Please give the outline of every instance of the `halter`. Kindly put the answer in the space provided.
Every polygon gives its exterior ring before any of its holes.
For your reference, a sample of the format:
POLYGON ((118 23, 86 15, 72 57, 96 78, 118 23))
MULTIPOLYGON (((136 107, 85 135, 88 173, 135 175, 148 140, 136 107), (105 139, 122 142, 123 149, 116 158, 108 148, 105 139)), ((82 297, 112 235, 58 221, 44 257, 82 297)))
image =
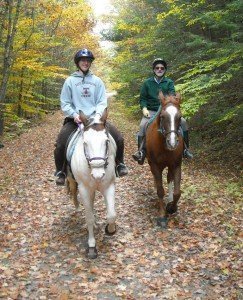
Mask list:
POLYGON ((160 126, 158 130, 156 131, 160 132, 166 139, 166 137, 168 134, 175 133, 177 136, 178 138, 180 134, 181 136, 181 132, 180 129, 176 130, 172 130, 168 131, 165 130, 162 124, 162 121, 160 121, 160 126))
MULTIPOLYGON (((85 144, 84 142, 83 144, 84 150, 84 154, 88 164, 89 168, 91 168, 91 162, 97 160, 103 160, 104 162, 104 168, 107 168, 108 162, 108 155, 109 141, 110 143, 108 132, 105 126, 105 133, 107 137, 106 144, 105 157, 92 157, 90 158, 87 151, 85 144)), ((90 119, 90 121, 85 127, 85 129, 86 129, 94 125, 99 124, 104 124, 100 122, 100 123, 95 122, 94 119, 90 119)), ((83 130, 82 133, 82 137, 83 135, 85 130, 83 130)))

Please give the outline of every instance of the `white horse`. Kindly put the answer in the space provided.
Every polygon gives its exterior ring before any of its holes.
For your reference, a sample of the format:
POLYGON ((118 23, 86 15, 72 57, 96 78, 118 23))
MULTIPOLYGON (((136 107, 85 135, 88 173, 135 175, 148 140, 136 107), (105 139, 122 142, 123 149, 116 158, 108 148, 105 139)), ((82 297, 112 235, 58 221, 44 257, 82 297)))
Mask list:
POLYGON ((80 131, 71 159, 71 172, 69 169, 67 176, 67 185, 76 208, 78 208, 79 204, 77 197, 77 187, 85 209, 85 213, 88 230, 88 243, 87 256, 90 258, 96 258, 97 254, 96 243, 94 235, 94 230, 95 220, 93 208, 94 206, 95 192, 98 191, 103 195, 106 203, 107 211, 107 223, 105 230, 106 234, 111 235, 115 234, 116 230, 116 226, 115 222, 116 218, 115 205, 115 181, 116 177, 115 170, 115 166, 116 144, 114 140, 105 128, 105 123, 107 116, 107 109, 100 118, 89 119, 80 111, 80 117, 84 126, 83 130, 80 131))

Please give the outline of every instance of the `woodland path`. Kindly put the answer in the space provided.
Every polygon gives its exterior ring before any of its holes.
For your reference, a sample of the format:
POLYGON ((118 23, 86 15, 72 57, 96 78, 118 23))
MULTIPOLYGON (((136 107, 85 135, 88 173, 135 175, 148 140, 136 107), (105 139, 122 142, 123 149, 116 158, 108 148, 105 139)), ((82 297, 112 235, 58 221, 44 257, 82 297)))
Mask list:
POLYGON ((163 231, 156 226, 154 220, 156 213, 156 195, 153 189, 153 180, 146 162, 143 168, 132 161, 131 155, 136 149, 135 133, 138 127, 138 122, 126 120, 125 116, 118 113, 116 109, 111 110, 110 117, 118 126, 124 134, 126 143, 126 162, 130 171, 128 177, 117 179, 116 195, 118 232, 114 237, 108 237, 104 235, 105 217, 105 210, 103 199, 97 194, 96 211, 100 228, 97 234, 99 257, 95 260, 85 259, 86 233, 83 208, 80 212, 76 212, 63 187, 56 187, 53 175, 54 171, 53 152, 55 139, 60 128, 63 118, 60 112, 47 116, 44 123, 28 131, 11 141, 5 141, 5 147, 0 150, 0 299, 56 299, 60 300, 75 299, 234 299, 242 299, 242 281, 241 231, 240 196, 232 190, 234 177, 227 185, 226 176, 210 174, 210 168, 197 167, 196 161, 183 163, 182 197, 179 206, 179 213, 169 220, 168 229, 163 231))

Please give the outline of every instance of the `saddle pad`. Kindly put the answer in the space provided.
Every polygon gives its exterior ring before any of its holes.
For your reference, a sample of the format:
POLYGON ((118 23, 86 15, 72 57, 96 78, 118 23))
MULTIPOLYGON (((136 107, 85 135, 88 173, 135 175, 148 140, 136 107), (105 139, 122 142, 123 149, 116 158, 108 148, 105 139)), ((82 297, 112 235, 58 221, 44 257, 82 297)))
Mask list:
POLYGON ((147 124, 147 127, 154 121, 160 112, 161 109, 161 105, 160 105, 156 113, 155 115, 154 113, 154 116, 150 118, 147 124))
POLYGON ((68 145, 66 153, 66 158, 69 164, 71 161, 71 159, 76 145, 78 140, 79 135, 80 137, 81 131, 79 130, 77 130, 73 135, 68 145))

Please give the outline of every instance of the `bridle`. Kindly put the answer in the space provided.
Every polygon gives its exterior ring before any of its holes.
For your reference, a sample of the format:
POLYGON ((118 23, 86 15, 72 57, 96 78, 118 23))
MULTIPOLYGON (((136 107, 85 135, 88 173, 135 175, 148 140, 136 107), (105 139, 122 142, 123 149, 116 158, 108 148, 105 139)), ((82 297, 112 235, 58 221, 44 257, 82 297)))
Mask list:
MULTIPOLYGON (((83 143, 84 150, 84 154, 88 164, 89 168, 91 168, 91 162, 94 161, 99 160, 103 160, 105 164, 101 165, 105 167, 103 168, 107 168, 108 164, 108 157, 109 145, 110 141, 107 129, 104 126, 105 130, 105 133, 107 137, 106 144, 105 156, 103 157, 90 157, 88 153, 87 148, 85 143, 83 143)), ((90 127, 94 125, 103 124, 102 122, 98 123, 96 122, 92 122, 92 119, 91 122, 90 122, 86 125, 85 126, 82 132, 82 137, 84 133, 89 127, 90 127)))
POLYGON ((177 137, 178 139, 181 134, 181 131, 179 127, 178 130, 166 130, 164 127, 161 115, 160 113, 160 120, 159 129, 157 131, 161 133, 164 137, 166 140, 167 135, 172 134, 170 133, 175 133, 177 137))

